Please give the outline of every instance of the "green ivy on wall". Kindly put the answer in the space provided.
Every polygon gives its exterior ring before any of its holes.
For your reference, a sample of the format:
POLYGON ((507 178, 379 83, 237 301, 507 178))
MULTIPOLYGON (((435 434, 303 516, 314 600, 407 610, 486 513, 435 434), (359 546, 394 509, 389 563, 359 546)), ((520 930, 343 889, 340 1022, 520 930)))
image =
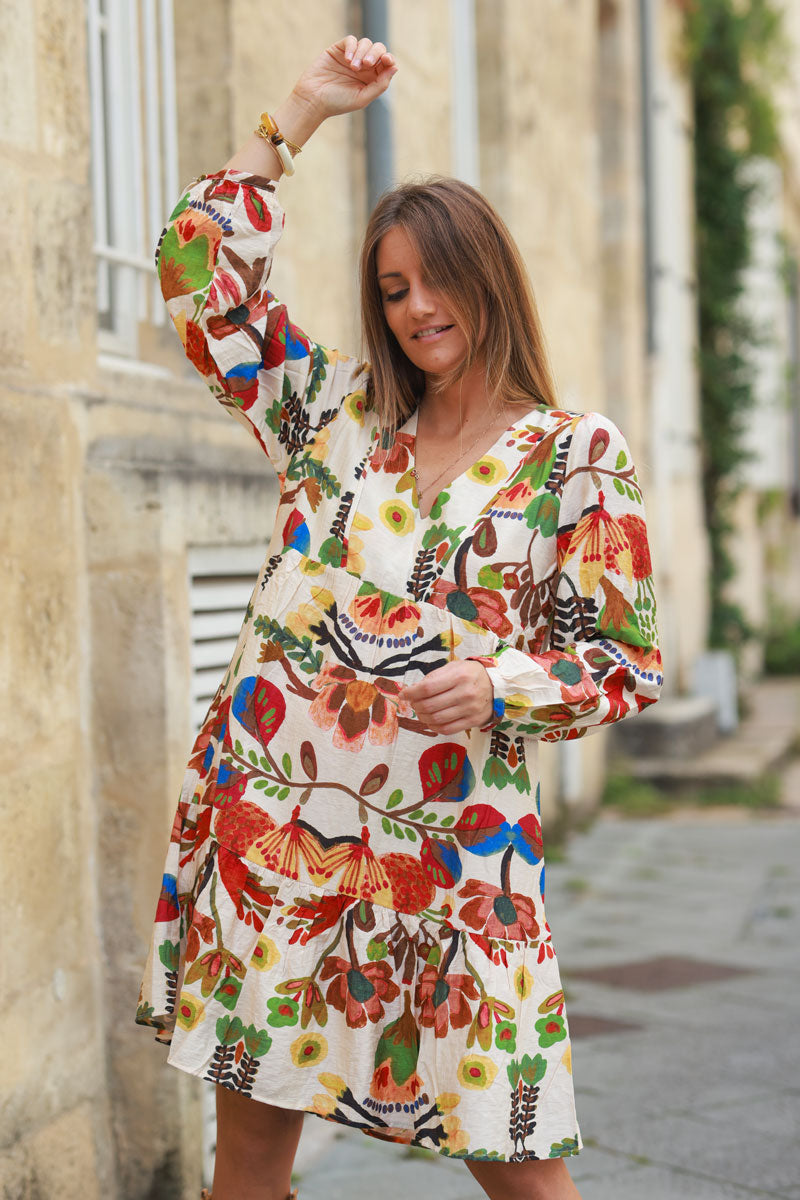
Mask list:
POLYGON ((771 85, 786 60, 781 12, 771 0, 692 0, 686 14, 686 49, 694 96, 694 156, 699 317, 699 359, 701 402, 701 442, 704 504, 710 542, 710 645, 735 650, 752 632, 741 609, 725 597, 735 569, 728 545, 734 533, 733 506, 740 487, 740 470, 748 455, 745 434, 754 399, 750 354, 760 336, 741 309, 745 272, 751 258, 748 211, 756 185, 748 175, 747 165, 755 158, 778 156, 777 119, 771 85))

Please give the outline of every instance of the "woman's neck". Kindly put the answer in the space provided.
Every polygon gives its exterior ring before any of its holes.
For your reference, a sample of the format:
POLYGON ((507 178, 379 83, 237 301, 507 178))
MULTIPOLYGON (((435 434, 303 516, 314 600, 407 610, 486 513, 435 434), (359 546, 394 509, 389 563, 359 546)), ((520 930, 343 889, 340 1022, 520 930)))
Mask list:
POLYGON ((477 429, 482 425, 487 425, 496 420, 503 406, 490 404, 487 386, 485 366, 481 362, 473 364, 462 377, 443 390, 435 390, 427 384, 420 407, 424 414, 425 425, 433 435, 451 433, 455 428, 466 427, 477 429))

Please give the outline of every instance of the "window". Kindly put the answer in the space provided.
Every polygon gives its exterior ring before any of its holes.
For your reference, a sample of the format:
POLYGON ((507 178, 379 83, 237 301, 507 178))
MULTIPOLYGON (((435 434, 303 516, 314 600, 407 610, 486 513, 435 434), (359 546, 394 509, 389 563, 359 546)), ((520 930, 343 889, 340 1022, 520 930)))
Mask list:
POLYGON ((247 605, 266 553, 264 544, 241 546, 216 546, 191 548, 189 552, 191 661, 191 718, 193 734, 198 731, 232 657, 247 605))
POLYGON ((173 13, 172 0, 88 0, 88 49, 92 138, 92 176, 100 349, 117 355, 137 356, 139 323, 164 324, 165 316, 154 273, 153 252, 178 188, 173 13))

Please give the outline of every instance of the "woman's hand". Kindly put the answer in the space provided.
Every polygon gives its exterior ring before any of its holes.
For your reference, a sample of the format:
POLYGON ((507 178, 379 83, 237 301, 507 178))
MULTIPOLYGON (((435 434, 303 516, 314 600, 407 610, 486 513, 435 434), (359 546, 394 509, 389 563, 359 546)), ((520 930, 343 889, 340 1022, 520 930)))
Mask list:
POLYGON ((299 78, 292 93, 317 114, 320 119, 365 108, 370 103, 385 91, 398 68, 394 58, 382 43, 365 38, 359 40, 353 35, 349 35, 322 52, 299 78))
POLYGON ((494 689, 485 667, 473 660, 458 660, 433 670, 418 683, 401 690, 398 698, 410 704, 418 717, 427 727, 440 734, 453 734, 489 724, 493 717, 494 689))

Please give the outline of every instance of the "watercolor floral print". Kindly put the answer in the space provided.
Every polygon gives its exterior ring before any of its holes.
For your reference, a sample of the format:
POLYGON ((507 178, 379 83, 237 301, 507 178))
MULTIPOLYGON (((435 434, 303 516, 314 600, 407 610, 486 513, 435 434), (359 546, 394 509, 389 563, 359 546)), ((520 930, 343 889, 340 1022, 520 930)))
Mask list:
POLYGON ((313 1112, 372 1134, 460 1157, 513 1160, 568 1156, 579 1149, 567 1014, 544 904, 544 861, 539 811, 538 742, 575 738, 641 710, 657 698, 661 680, 652 579, 640 487, 625 439, 605 417, 537 407, 523 414, 483 457, 439 494, 428 517, 420 516, 412 474, 416 416, 391 437, 381 433, 364 397, 369 367, 307 339, 266 286, 270 261, 284 221, 271 184, 231 170, 199 180, 183 195, 159 244, 158 263, 164 297, 187 354, 219 401, 249 428, 278 471, 282 494, 274 531, 231 662, 192 750, 176 814, 137 1018, 170 1044, 169 1062, 186 1071, 264 1101, 313 1112), (445 737, 431 734, 399 696, 401 687, 456 657, 483 662, 505 710, 494 728, 445 737))

